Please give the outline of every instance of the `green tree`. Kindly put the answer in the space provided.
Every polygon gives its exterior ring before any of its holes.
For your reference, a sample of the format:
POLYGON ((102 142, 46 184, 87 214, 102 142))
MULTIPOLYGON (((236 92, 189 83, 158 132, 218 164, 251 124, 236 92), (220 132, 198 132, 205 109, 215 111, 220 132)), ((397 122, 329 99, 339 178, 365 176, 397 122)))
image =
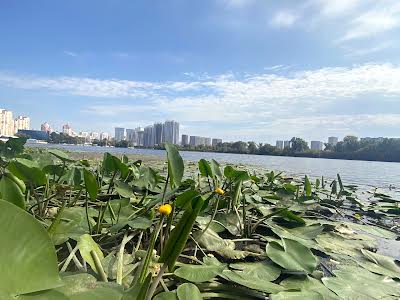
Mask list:
POLYGON ((306 141, 302 139, 297 137, 293 137, 291 140, 292 147, 292 151, 295 152, 304 152, 308 150, 310 150, 309 149, 308 145, 306 141))

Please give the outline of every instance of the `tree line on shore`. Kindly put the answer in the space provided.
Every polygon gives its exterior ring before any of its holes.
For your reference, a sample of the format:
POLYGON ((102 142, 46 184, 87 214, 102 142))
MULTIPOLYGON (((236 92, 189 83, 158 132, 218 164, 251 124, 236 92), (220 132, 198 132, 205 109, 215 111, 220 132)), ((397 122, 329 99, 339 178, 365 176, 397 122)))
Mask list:
MULTIPOLYGON (((400 162, 400 139, 392 138, 370 138, 360 139, 355 136, 346 136, 343 140, 334 145, 326 143, 324 150, 319 151, 311 150, 306 141, 298 137, 291 138, 291 146, 284 149, 280 149, 267 143, 246 142, 242 141, 220 143, 214 146, 210 146, 200 145, 196 146, 190 145, 179 146, 180 150, 189 151, 212 152, 231 153, 282 156, 309 157, 313 157, 339 159, 381 161, 400 162)), ((74 137, 55 132, 50 135, 48 142, 53 143, 82 144, 86 141, 80 137, 74 137)), ((124 148, 134 146, 126 140, 118 142, 103 140, 94 140, 91 144, 102 146, 111 146, 124 148)), ((156 149, 164 149, 163 145, 153 147, 156 149)))

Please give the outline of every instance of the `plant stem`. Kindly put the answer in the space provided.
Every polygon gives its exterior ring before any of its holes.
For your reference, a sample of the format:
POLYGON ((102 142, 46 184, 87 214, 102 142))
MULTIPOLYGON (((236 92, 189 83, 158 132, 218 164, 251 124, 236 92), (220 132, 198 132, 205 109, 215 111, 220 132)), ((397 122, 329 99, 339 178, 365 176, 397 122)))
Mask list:
POLYGON ((102 266, 99 258, 94 250, 91 250, 90 253, 93 260, 95 264, 96 269, 102 281, 107 282, 108 282, 107 276, 106 275, 102 266))
POLYGON ((155 280, 154 280, 147 293, 146 300, 151 300, 154 293, 165 271, 167 267, 167 265, 168 264, 164 263, 159 272, 155 280))

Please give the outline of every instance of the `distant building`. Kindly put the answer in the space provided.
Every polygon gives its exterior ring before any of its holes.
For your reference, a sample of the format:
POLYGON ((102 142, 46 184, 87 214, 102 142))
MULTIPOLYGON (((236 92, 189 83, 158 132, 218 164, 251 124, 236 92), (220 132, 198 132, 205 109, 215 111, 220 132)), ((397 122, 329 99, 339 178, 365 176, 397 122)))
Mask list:
POLYGON ((73 135, 73 131, 71 126, 67 123, 68 124, 63 125, 62 130, 62 132, 66 135, 72 136, 73 135))
POLYGON ((50 125, 48 125, 50 124, 46 122, 42 124, 41 125, 41 131, 44 131, 50 133, 52 132, 52 129, 50 125))
POLYGON ((110 138, 110 134, 106 132, 102 132, 101 134, 100 132, 100 140, 109 140, 110 138))
POLYGON ((284 142, 283 148, 285 149, 290 148, 291 148, 291 141, 289 140, 285 141, 284 142))
POLYGON ((196 136, 190 136, 190 140, 189 143, 190 145, 195 146, 204 145, 205 143, 205 139, 204 137, 196 136))
POLYGON ((30 128, 30 118, 28 117, 22 116, 18 116, 14 121, 14 132, 17 133, 19 129, 20 130, 29 130, 30 128))
POLYGON ((281 151, 284 147, 284 142, 281 140, 277 140, 276 143, 276 147, 277 149, 281 149, 281 151))
POLYGON ((125 128, 120 127, 116 127, 115 130, 115 140, 116 142, 120 142, 120 141, 124 140, 125 136, 125 128))
POLYGON ((137 136, 137 140, 136 142, 137 146, 144 146, 144 129, 141 127, 139 127, 135 129, 137 136))
POLYGON ((179 123, 175 121, 171 120, 172 121, 165 121, 163 128, 163 141, 166 142, 170 142, 174 144, 179 144, 179 123))
POLYGON ((17 134, 23 136, 28 137, 26 138, 32 139, 44 141, 47 141, 49 138, 49 132, 36 130, 18 130, 17 134))
POLYGON ((217 145, 222 143, 222 139, 214 138, 212 140, 212 145, 213 147, 217 146, 217 145))
POLYGON ((184 146, 189 144, 189 136, 185 134, 184 135, 183 133, 182 138, 181 144, 184 146))
POLYGON ((153 131, 154 137, 154 144, 157 145, 161 145, 163 142, 163 135, 164 125, 161 123, 155 123, 153 127, 154 127, 153 131))
POLYGON ((14 129, 14 123, 12 111, 9 111, 4 109, 0 109, 0 136, 13 136, 15 132, 14 129))
POLYGON ((212 145, 211 138, 206 137, 205 139, 204 137, 204 142, 205 146, 211 146, 212 145))
POLYGON ((154 133, 154 128, 151 124, 150 126, 146 126, 144 129, 144 141, 143 145, 146 147, 154 147, 154 136, 155 138, 153 131, 154 133))
POLYGON ((134 145, 136 144, 137 137, 136 130, 134 129, 126 129, 126 140, 134 145))
POLYGON ((338 142, 338 137, 328 137, 328 144, 335 146, 338 142))
POLYGON ((91 138, 89 132, 80 132, 79 135, 80 137, 84 138, 85 142, 85 143, 89 143, 91 142, 91 138))
POLYGON ((97 132, 91 132, 89 136, 90 140, 99 140, 100 138, 100 134, 97 132))
POLYGON ((319 141, 311 141, 311 150, 316 151, 321 151, 323 148, 323 142, 319 141))

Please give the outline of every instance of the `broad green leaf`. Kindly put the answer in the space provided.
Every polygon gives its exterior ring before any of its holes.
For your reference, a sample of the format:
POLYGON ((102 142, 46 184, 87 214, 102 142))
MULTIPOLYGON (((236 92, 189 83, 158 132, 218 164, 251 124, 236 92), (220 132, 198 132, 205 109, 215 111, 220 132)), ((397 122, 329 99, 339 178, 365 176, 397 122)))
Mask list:
MULTIPOLYGON (((327 288, 325 286, 322 282, 316 279, 306 275, 296 275, 283 280, 280 285, 289 290, 299 290, 303 293, 309 293, 311 292, 319 294, 320 298, 322 296, 320 299, 328 300, 339 299, 339 297, 327 288)), ((308 299, 307 297, 303 299, 308 299)))
POLYGON ((18 184, 7 176, 5 173, 1 178, 0 181, 0 199, 10 202, 23 209, 25 209, 25 200, 24 195, 21 190, 18 184))
POLYGON ((105 258, 99 246, 98 245, 89 234, 83 234, 79 239, 77 245, 81 255, 84 260, 90 265, 93 270, 97 273, 97 269, 96 269, 94 261, 91 254, 91 251, 94 251, 97 255, 100 261, 105 258))
POLYGON ((334 270, 335 277, 322 278, 323 284, 343 299, 392 299, 400 296, 400 283, 392 280, 385 276, 374 274, 360 267, 348 266, 341 266, 338 270, 334 270))
POLYGON ((268 281, 274 281, 280 276, 281 272, 280 268, 273 264, 269 261, 261 261, 259 262, 247 262, 230 264, 230 268, 235 269, 235 272, 246 278, 251 278, 268 281))
POLYGON ((389 276, 395 278, 400 278, 400 267, 396 261, 389 257, 376 253, 363 249, 360 250, 369 261, 357 261, 361 266, 365 268, 374 273, 389 276))
POLYGON ((68 170, 64 176, 63 175, 62 181, 67 183, 69 185, 76 187, 80 187, 84 179, 82 168, 78 167, 72 167, 72 168, 68 170))
POLYGON ((48 151, 48 152, 53 155, 59 159, 64 162, 73 162, 74 160, 70 158, 69 157, 66 153, 57 149, 52 149, 48 151))
POLYGON ((309 291, 299 291, 301 292, 295 291, 285 291, 275 294, 271 295, 270 299, 273 300, 303 300, 307 299, 308 300, 325 300, 328 298, 324 298, 322 295, 315 292, 309 291))
POLYGON ((194 282, 196 283, 208 281, 212 279, 221 273, 225 269, 224 265, 217 266, 213 265, 184 265, 176 269, 174 273, 175 275, 188 281, 194 282))
POLYGON ((83 172, 84 176, 84 180, 86 188, 87 191, 92 201, 95 201, 97 197, 98 191, 98 185, 96 179, 96 177, 91 172, 86 169, 84 169, 83 172))
POLYGON ((44 185, 47 183, 47 179, 45 173, 40 169, 39 165, 35 162, 27 159, 21 158, 16 158, 8 164, 7 168, 12 173, 20 179, 31 184, 36 185, 44 185))
POLYGON ((36 292, 54 288, 62 284, 58 274, 57 256, 53 244, 44 227, 32 216, 15 205, 5 201, 0 200, 0 238, 2 242, 0 248, 0 292, 9 297, 14 297, 18 295, 36 292))
POLYGON ((183 193, 176 197, 175 204, 178 208, 183 208, 195 198, 199 196, 200 195, 198 191, 194 190, 189 190, 183 193))
POLYGON ((167 152, 168 166, 168 172, 170 179, 171 188, 179 186, 181 183, 184 171, 184 165, 182 157, 180 155, 176 146, 168 142, 164 144, 167 152))
POLYGON ((228 280, 252 289, 261 291, 269 293, 277 293, 283 290, 284 290, 284 288, 274 283, 255 277, 246 276, 246 274, 242 274, 239 272, 228 270, 224 270, 222 274, 223 277, 228 280))
POLYGON ((177 294, 174 292, 163 292, 158 294, 152 299, 157 300, 178 300, 177 294))
POLYGON ((199 300, 203 299, 199 290, 196 285, 189 283, 186 283, 179 285, 177 289, 177 295, 179 300, 199 300))
POLYGON ((302 271, 310 273, 316 269, 317 265, 317 259, 312 253, 309 248, 303 245, 296 241, 288 239, 282 238, 282 242, 283 248, 278 242, 272 242, 268 243, 266 250, 268 257, 277 264, 286 269, 292 271, 302 271))
POLYGON ((198 163, 199 170, 202 177, 213 177, 213 173, 210 164, 204 159, 200 159, 200 161, 198 163))
POLYGON ((220 164, 216 161, 213 159, 211 161, 211 168, 214 175, 220 180, 221 180, 223 175, 222 174, 220 167, 220 164))
POLYGON ((133 189, 128 183, 121 181, 115 181, 115 189, 120 196, 126 198, 131 198, 135 197, 133 193, 133 189))
POLYGON ((382 238, 390 239, 394 239, 398 238, 396 234, 388 230, 375 226, 361 224, 348 222, 344 222, 342 223, 348 226, 354 230, 365 232, 382 238))

